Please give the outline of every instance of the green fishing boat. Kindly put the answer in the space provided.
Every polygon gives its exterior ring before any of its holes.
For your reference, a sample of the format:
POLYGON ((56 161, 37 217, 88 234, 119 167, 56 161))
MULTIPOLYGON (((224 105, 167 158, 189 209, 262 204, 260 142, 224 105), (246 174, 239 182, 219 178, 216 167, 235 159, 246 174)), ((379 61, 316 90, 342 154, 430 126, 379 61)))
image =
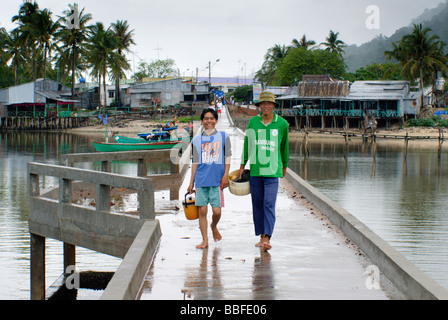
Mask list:
POLYGON ((110 143, 105 142, 91 141, 98 152, 113 152, 126 151, 147 150, 170 149, 178 144, 182 143, 182 139, 177 140, 161 141, 156 142, 136 143, 118 143, 114 142, 110 143))
POLYGON ((134 138, 118 135, 113 135, 113 139, 118 143, 148 143, 149 141, 143 138, 134 138))

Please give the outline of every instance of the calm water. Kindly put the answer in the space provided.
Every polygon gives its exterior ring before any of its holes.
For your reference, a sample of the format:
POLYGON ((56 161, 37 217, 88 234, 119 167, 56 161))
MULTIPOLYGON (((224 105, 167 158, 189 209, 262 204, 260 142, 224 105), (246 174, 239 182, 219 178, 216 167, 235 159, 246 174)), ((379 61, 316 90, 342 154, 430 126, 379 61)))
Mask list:
MULTIPOLYGON (((34 161, 58 164, 59 155, 67 153, 83 153, 96 151, 90 143, 92 136, 82 136, 67 134, 17 133, 0 133, 0 299, 29 299, 29 271, 30 239, 28 229, 28 208, 27 163, 34 161)), ((102 254, 87 249, 76 247, 77 271, 115 271, 121 262, 121 259, 102 254)), ((46 243, 46 284, 48 288, 63 272, 63 247, 61 242, 47 238, 46 243)), ((136 176, 137 167, 134 163, 119 162, 112 165, 112 172, 136 176)), ((169 164, 152 164, 148 170, 150 174, 161 174, 169 172, 170 168, 169 164)), ((102 291, 78 290, 78 299, 99 297, 102 291)), ((59 185, 53 177, 47 177, 41 183, 43 188, 59 185)), ((76 166, 84 168, 99 170, 101 164, 97 163, 93 164, 82 163, 76 166)))
POLYGON ((404 156, 402 141, 389 141, 381 140, 374 145, 356 140, 349 142, 347 151, 343 142, 335 140, 312 139, 310 145, 310 156, 306 160, 300 147, 301 141, 292 141, 290 167, 319 190, 350 212, 443 286, 448 288, 448 197, 448 152, 445 144, 439 154, 437 148, 438 142, 410 142, 407 157, 404 156))
MULTIPOLYGON (((291 141, 291 154, 290 167, 320 190, 353 214, 441 284, 448 288, 448 252, 448 213, 446 196, 448 192, 447 167, 448 151, 444 148, 439 157, 435 143, 426 148, 416 147, 411 143, 405 162, 402 142, 379 142, 376 147, 356 141, 351 141, 345 158, 345 144, 338 141, 312 139, 310 143, 311 152, 309 158, 305 160, 300 151, 300 141, 291 141)), ((29 244, 28 221, 28 197, 26 164, 32 160, 58 164, 58 154, 90 152, 95 151, 89 142, 92 137, 63 134, 0 133, 0 299, 29 299, 29 244)), ((77 247, 77 270, 115 271, 120 263, 120 259, 77 247)), ((63 271, 62 243, 47 238, 47 262, 46 266, 47 286, 54 282, 63 271)), ((113 164, 113 172, 136 175, 136 166, 128 163, 113 164)), ((169 166, 161 164, 149 168, 151 174, 166 174, 169 166)), ((99 164, 80 164, 81 168, 98 169, 99 164)), ((58 185, 56 181, 45 179, 43 187, 58 185)))

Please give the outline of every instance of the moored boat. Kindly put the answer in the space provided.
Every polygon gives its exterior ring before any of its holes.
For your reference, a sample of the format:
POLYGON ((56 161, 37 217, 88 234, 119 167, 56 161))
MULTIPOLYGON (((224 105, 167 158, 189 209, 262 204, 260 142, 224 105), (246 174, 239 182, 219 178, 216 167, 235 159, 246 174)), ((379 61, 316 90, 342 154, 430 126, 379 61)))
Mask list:
POLYGON ((133 138, 114 134, 113 137, 114 140, 118 143, 148 143, 149 141, 143 138, 133 138))
POLYGON ((170 149, 178 144, 182 143, 182 139, 177 140, 173 140, 152 142, 140 143, 114 143, 116 142, 109 143, 105 142, 93 141, 92 142, 94 146, 98 152, 113 152, 126 151, 147 150, 170 149))

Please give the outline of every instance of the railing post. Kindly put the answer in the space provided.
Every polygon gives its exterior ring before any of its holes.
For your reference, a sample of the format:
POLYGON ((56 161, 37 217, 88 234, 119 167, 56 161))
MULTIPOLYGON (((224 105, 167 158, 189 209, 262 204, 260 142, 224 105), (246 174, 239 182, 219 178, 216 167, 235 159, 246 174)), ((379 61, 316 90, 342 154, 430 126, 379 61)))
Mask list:
POLYGON ((45 241, 45 237, 44 237, 30 233, 30 238, 31 245, 30 256, 30 282, 31 300, 45 300, 45 241))
POLYGON ((69 205, 72 201, 72 181, 67 179, 61 178, 60 180, 59 193, 60 191, 59 197, 59 201, 62 203, 69 203, 69 205))
POLYGON ((97 185, 96 198, 96 210, 99 211, 110 211, 110 186, 108 185, 99 184, 97 185))
POLYGON ((76 246, 71 244, 67 243, 64 242, 63 248, 64 262, 64 271, 62 272, 66 273, 69 266, 75 266, 76 264, 76 246))
POLYGON ((111 161, 109 161, 105 160, 107 161, 102 161, 101 164, 101 171, 106 172, 111 172, 111 161))
POLYGON ((146 186, 143 191, 139 191, 138 193, 139 209, 139 213, 140 219, 148 219, 153 220, 155 219, 155 215, 154 192, 153 183, 152 179, 148 179, 145 184, 146 186))
POLYGON ((30 174, 29 179, 30 189, 30 196, 39 196, 40 194, 39 179, 39 175, 35 174, 30 174))
POLYGON ((139 160, 138 158, 137 171, 137 176, 142 177, 146 177, 147 175, 147 162, 145 158, 140 158, 139 160))

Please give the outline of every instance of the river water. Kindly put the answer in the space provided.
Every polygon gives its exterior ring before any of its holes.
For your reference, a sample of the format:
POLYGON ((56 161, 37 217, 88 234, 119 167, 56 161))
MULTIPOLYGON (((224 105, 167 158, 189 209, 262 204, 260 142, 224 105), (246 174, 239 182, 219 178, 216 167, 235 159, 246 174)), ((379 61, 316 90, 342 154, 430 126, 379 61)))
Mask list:
MULTIPOLYGON (((32 161, 59 164, 59 155, 70 153, 81 153, 96 152, 90 141, 93 136, 51 133, 0 133, 0 299, 16 299, 24 300, 30 298, 30 267, 29 263, 30 251, 30 239, 28 229, 28 218, 29 206, 27 176, 27 163, 32 161)), ((114 257, 92 251, 81 247, 76 247, 76 271, 115 271, 122 260, 114 257)), ((63 272, 63 247, 62 242, 46 238, 46 286, 51 285, 63 272)), ((112 172, 136 176, 137 170, 135 163, 123 162, 112 163, 112 172)), ((155 175, 169 172, 171 165, 155 163, 148 168, 148 174, 155 175)), ((78 300, 89 299, 98 299, 103 291, 85 290, 80 289, 78 293, 78 300)), ((41 189, 59 185, 55 178, 47 177, 41 182, 41 189)), ((101 163, 80 163, 75 166, 82 168, 100 170, 101 163)), ((104 135, 98 135, 99 141, 104 140, 104 135)))
POLYGON ((350 141, 347 148, 343 139, 330 140, 316 138, 309 140, 310 153, 308 158, 304 157, 304 152, 301 147, 301 140, 291 141, 291 149, 290 168, 319 190, 351 213, 444 287, 448 289, 448 201, 447 197, 448 191, 447 167, 448 153, 446 144, 438 153, 438 142, 430 141, 420 142, 410 141, 406 158, 403 141, 379 140, 376 144, 364 143, 359 139, 350 141))
MULTIPOLYGON (((410 142, 407 158, 404 157, 403 143, 379 141, 375 146, 355 140, 349 142, 348 150, 341 139, 313 139, 309 140, 310 156, 305 158, 301 150, 301 140, 290 141, 290 168, 296 172, 329 197, 340 204, 442 285, 448 288, 448 252, 448 216, 446 195, 448 191, 447 169, 448 151, 444 148, 441 153, 437 153, 437 144, 425 143, 426 147, 410 142)), ((36 161, 57 164, 59 154, 95 152, 89 140, 93 137, 67 134, 19 133, 0 133, 0 299, 29 299, 29 269, 28 192, 26 166, 29 161, 36 161)), ((77 271, 116 271, 121 259, 77 247, 77 271)), ((62 242, 47 239, 46 248, 46 265, 47 287, 63 273, 62 242)), ((136 166, 125 163, 119 163, 112 166, 113 173, 136 175, 136 166)), ((166 174, 169 166, 157 164, 149 168, 149 174, 166 174)), ((96 293, 78 293, 78 299, 96 299, 102 292, 96 293)), ((100 164, 85 165, 80 163, 83 168, 98 169, 100 164)), ((45 180, 42 187, 47 187, 58 182, 45 180)))

